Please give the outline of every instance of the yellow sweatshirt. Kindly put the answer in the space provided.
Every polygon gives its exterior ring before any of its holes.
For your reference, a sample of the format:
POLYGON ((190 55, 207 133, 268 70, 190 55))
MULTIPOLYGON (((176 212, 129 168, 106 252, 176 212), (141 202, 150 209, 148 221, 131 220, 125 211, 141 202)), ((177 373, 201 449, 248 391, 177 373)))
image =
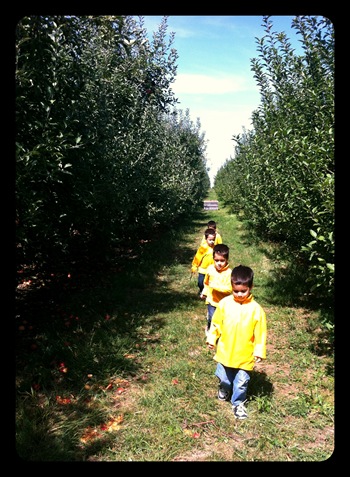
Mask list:
POLYGON ((211 247, 206 243, 205 245, 201 245, 198 249, 194 258, 192 262, 191 272, 194 273, 197 271, 200 273, 205 274, 208 266, 209 265, 213 263, 213 247, 211 247))
POLYGON ((266 337, 267 333, 266 316, 262 307, 256 302, 251 294, 242 304, 235 301, 233 295, 228 296, 222 299, 217 306, 212 318, 211 326, 207 336, 207 344, 216 345, 216 352, 213 359, 227 367, 238 368, 248 371, 253 370, 254 366, 254 357, 266 358, 266 337))
POLYGON ((204 280, 204 288, 202 294, 206 296, 206 304, 210 304, 216 307, 220 300, 225 297, 232 294, 231 275, 232 271, 228 263, 222 270, 218 271, 213 263, 208 266, 204 280))

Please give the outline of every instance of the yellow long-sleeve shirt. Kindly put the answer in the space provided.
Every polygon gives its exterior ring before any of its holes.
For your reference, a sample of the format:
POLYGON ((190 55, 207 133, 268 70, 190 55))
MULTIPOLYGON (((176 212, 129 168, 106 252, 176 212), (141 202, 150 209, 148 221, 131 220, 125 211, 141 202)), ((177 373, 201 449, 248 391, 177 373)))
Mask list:
POLYGON ((231 277, 232 270, 228 263, 222 270, 218 271, 213 263, 207 267, 206 274, 204 280, 204 286, 202 294, 206 296, 206 304, 210 304, 216 307, 220 300, 225 297, 232 294, 232 290, 231 277))
POLYGON ((254 366, 254 357, 266 358, 266 339, 267 333, 266 316, 262 307, 256 302, 251 294, 242 304, 235 301, 233 295, 225 297, 219 302, 213 315, 210 329, 207 336, 207 344, 216 345, 216 352, 213 359, 227 367, 238 368, 248 371, 253 370, 254 366))
POLYGON ((198 249, 192 262, 191 272, 194 273, 196 272, 205 274, 208 266, 213 263, 213 247, 211 247, 206 243, 205 245, 201 245, 198 249))

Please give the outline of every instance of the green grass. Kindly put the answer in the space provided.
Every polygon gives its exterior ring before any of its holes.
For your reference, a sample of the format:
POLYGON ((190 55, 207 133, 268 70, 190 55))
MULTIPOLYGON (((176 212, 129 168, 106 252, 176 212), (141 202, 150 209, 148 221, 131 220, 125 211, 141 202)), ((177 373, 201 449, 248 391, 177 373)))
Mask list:
POLYGON ((168 231, 144 244, 108 270, 91 271, 90 275, 74 276, 54 289, 35 281, 19 293, 16 316, 17 339, 16 396, 16 447, 18 456, 25 461, 286 461, 322 461, 330 458, 334 448, 334 369, 332 340, 320 326, 320 317, 324 312, 308 301, 302 274, 276 244, 256 242, 240 220, 223 208, 217 211, 201 211, 191 222, 185 221, 174 231, 168 231), (191 262, 207 222, 215 219, 224 242, 230 247, 230 265, 247 264, 255 270, 254 296, 266 311, 268 326, 267 360, 256 366, 250 382, 247 421, 235 421, 229 403, 216 400, 217 382, 212 352, 205 345, 206 306, 198 299, 196 279, 190 275, 191 262))

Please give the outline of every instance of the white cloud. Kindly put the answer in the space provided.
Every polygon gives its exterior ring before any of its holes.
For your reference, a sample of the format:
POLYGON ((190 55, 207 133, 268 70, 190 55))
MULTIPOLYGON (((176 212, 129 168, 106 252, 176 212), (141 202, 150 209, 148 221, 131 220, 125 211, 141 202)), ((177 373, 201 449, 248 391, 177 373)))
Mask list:
POLYGON ((219 95, 247 90, 252 85, 249 85, 244 77, 236 75, 223 75, 213 76, 197 74, 179 74, 172 86, 173 91, 177 94, 215 94, 219 95))
POLYGON ((210 167, 209 176, 213 185, 213 179, 217 172, 227 159, 234 156, 234 149, 236 144, 232 139, 232 137, 243 133, 244 128, 247 130, 252 130, 251 121, 252 112, 258 107, 258 103, 255 105, 240 105, 231 111, 227 111, 206 109, 190 109, 191 120, 195 122, 196 118, 199 117, 201 125, 201 131, 205 133, 205 139, 207 142, 206 154, 208 167, 210 167))
POLYGON ((231 76, 221 77, 215 77, 204 75, 183 74, 179 75, 181 80, 173 89, 180 101, 178 109, 189 109, 191 120, 195 123, 199 117, 201 132, 205 134, 204 138, 207 143, 206 152, 207 164, 210 168, 209 175, 212 184, 217 171, 230 157, 234 157, 234 149, 236 144, 232 139, 232 137, 252 129, 251 118, 253 111, 257 109, 260 101, 260 95, 256 85, 252 86, 249 92, 244 91, 249 88, 240 78, 231 76))

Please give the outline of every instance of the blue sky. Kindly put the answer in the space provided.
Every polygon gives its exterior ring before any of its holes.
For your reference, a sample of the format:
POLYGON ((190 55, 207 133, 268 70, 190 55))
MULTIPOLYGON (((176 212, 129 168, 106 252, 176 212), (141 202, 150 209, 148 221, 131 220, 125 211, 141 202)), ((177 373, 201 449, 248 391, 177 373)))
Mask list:
MULTIPOLYGON (((179 54, 176 80, 171 86, 180 103, 176 107, 184 111, 188 108, 193 124, 199 118, 207 145, 207 164, 210 169, 209 175, 212 182, 217 171, 234 153, 233 135, 241 134, 244 128, 248 130, 252 129, 250 118, 260 102, 260 94, 251 70, 250 59, 258 57, 256 39, 266 35, 262 26, 262 16, 255 15, 239 16, 174 15, 167 18, 168 33, 175 32, 175 40, 173 46, 179 54)), ((274 31, 285 32, 296 51, 301 52, 299 37, 291 27, 293 16, 271 16, 274 31)), ((149 35, 157 31, 163 16, 144 15, 145 27, 149 35)))

